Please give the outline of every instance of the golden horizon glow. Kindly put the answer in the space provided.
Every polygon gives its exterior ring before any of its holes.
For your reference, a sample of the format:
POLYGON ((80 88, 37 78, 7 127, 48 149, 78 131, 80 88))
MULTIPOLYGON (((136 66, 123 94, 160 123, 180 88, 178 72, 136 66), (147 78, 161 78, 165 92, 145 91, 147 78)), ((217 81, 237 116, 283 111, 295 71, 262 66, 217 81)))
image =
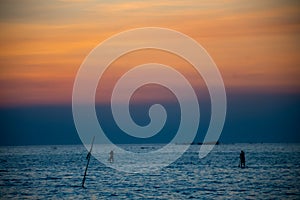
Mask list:
MULTIPOLYGON (((148 2, 126 1, 88 1, 74 0, 52 1, 33 1, 28 2, 0 1, 0 25, 1 29, 0 36, 0 82, 1 96, 0 105, 58 104, 71 102, 72 87, 77 72, 83 60, 92 49, 101 42, 117 33, 134 28, 153 26, 174 29, 187 35, 194 39, 206 49, 216 63, 223 77, 226 88, 240 90, 246 89, 275 92, 288 92, 299 93, 300 89, 299 77, 300 73, 300 44, 299 40, 300 30, 300 3, 296 1, 239 1, 235 0, 213 1, 154 1, 148 2)), ((135 62, 127 61, 128 67, 135 62)), ((186 70, 187 76, 191 72, 186 70)), ((181 67, 184 72, 186 67, 181 67)), ((112 72, 117 74, 118 70, 112 72)))

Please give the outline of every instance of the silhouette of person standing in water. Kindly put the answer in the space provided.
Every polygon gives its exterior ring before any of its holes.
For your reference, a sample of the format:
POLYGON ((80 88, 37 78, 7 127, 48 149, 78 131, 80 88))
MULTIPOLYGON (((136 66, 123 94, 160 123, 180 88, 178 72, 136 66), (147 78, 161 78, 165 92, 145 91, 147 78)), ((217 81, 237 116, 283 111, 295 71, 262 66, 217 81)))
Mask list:
POLYGON ((245 155, 244 151, 241 151, 240 156, 240 166, 241 168, 245 168, 245 155))
POLYGON ((114 153, 112 149, 109 154, 110 155, 108 161, 111 163, 115 162, 114 161, 114 153))

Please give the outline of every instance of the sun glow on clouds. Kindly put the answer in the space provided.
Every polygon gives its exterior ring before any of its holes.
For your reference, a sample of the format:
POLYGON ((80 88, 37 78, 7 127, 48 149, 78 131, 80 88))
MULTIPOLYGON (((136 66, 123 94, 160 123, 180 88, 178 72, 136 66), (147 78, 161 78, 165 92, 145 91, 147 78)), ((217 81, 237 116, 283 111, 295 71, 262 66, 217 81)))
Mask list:
MULTIPOLYGON (((0 1, 0 42, 1 46, 0 51, 0 104, 4 106, 9 105, 67 103, 71 102, 72 85, 78 68, 85 57, 98 43, 119 32, 134 28, 149 26, 154 26, 170 28, 182 32, 198 41, 211 55, 221 71, 226 87, 240 89, 249 88, 255 90, 285 92, 299 92, 300 58, 300 43, 298 38, 300 33, 300 4, 296 1, 192 1, 153 1, 149 2, 123 1, 82 1, 78 0, 54 1, 39 1, 35 0, 23 1, 13 1, 0 1)), ((182 65, 180 68, 189 76, 192 72, 182 65)), ((129 60, 125 62, 129 66, 135 63, 129 60)), ((118 74, 117 67, 112 73, 118 74)))

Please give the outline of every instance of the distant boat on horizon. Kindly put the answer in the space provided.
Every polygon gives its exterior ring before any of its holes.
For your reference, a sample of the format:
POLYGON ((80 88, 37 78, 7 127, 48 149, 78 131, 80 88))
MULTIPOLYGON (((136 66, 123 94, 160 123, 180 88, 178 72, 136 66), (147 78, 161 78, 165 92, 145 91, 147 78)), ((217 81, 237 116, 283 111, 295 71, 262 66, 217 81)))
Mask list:
POLYGON ((221 143, 218 141, 214 141, 216 142, 203 142, 205 143, 199 142, 192 142, 191 145, 218 145, 221 143))
MULTIPOLYGON (((218 141, 214 142, 203 142, 205 143, 201 142, 193 142, 189 144, 191 145, 218 145, 221 143, 218 141)), ((180 145, 181 144, 185 144, 186 145, 190 143, 176 143, 180 145)))

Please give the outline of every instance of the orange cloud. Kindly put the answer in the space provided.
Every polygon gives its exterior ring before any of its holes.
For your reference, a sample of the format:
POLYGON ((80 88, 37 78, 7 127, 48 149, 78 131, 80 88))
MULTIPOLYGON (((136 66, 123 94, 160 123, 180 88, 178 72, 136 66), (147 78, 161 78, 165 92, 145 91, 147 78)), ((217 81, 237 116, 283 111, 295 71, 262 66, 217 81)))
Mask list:
MULTIPOLYGON (((184 33, 198 41, 210 54, 218 66, 223 76, 226 87, 259 89, 272 92, 281 87, 280 91, 299 92, 300 60, 299 56, 300 48, 299 40, 300 26, 299 3, 295 1, 255 1, 243 2, 234 0, 222 1, 167 1, 153 1, 149 2, 123 1, 106 2, 98 1, 64 0, 66 1, 39 1, 21 2, 17 4, 12 1, 1 1, 0 24, 1 29, 0 36, 0 85, 1 105, 49 103, 71 103, 72 86, 77 70, 85 57, 98 43, 119 32, 133 28, 149 26, 159 26, 174 29, 184 33)), ((198 79, 192 76, 192 72, 185 67, 178 67, 195 83, 198 79)), ((168 64, 182 63, 171 57, 168 64)), ((111 77, 115 77, 122 70, 113 70, 111 77)), ((123 61, 129 66, 137 61, 123 61)), ((146 60, 146 54, 140 60, 136 58, 139 63, 146 60)), ((159 56, 154 57, 161 62, 166 61, 159 56)))

